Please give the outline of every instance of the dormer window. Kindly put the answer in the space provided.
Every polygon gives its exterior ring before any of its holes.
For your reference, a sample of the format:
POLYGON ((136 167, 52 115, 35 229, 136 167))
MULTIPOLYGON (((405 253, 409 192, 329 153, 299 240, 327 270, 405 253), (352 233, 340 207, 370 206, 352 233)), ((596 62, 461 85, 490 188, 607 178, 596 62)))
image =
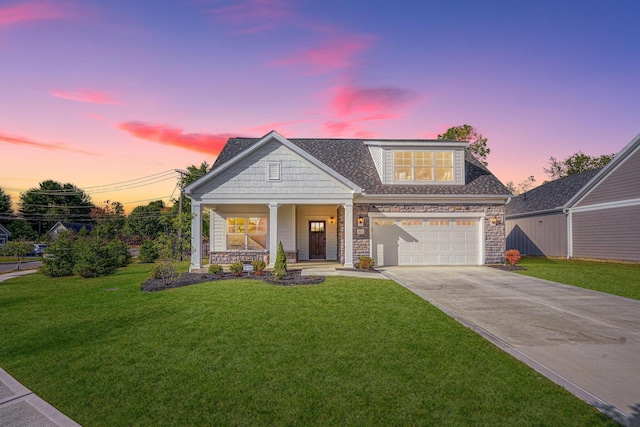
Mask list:
POLYGON ((393 151, 393 176, 395 182, 452 182, 454 178, 453 175, 453 151, 393 151))

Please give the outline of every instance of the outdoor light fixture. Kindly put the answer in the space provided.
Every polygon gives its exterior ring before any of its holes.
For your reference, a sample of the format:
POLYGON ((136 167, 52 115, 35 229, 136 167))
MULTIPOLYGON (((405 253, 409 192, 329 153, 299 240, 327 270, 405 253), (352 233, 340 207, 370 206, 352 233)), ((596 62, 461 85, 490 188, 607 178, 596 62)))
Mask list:
POLYGON ((335 219, 333 216, 329 218, 329 223, 331 224, 335 223, 335 219))
POLYGON ((358 226, 363 226, 364 224, 364 218, 361 216, 359 216, 358 219, 357 224, 358 222, 358 226))
POLYGON ((492 225, 497 225, 501 223, 500 218, 496 216, 495 216, 490 219, 491 226, 492 225))

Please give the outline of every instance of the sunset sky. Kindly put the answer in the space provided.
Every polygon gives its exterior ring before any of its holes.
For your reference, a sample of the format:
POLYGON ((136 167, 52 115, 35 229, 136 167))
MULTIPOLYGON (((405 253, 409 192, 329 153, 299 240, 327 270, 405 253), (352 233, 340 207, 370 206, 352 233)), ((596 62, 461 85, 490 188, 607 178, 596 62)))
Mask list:
POLYGON ((262 136, 273 129, 288 137, 433 138, 452 126, 468 123, 489 139, 489 167, 501 181, 521 181, 533 174, 541 184, 549 157, 563 158, 580 150, 591 155, 619 152, 640 130, 640 0, 529 1, 289 0, 0 0, 0 186, 17 201, 18 194, 46 179, 69 182, 87 190, 96 205, 107 199, 132 206, 170 197, 176 185, 175 169, 206 161, 211 165, 229 136, 262 136))

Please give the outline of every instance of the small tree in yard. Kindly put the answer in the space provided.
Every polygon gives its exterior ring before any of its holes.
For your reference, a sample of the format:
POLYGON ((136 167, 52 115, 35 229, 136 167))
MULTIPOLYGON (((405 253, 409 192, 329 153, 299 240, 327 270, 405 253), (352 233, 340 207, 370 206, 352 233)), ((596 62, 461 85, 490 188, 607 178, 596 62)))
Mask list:
POLYGON ((272 271, 272 275, 279 280, 283 278, 287 273, 287 264, 286 257, 281 240, 279 243, 278 250, 275 263, 272 271))
POLYGON ((140 247, 140 251, 138 257, 139 262, 144 263, 153 263, 158 259, 159 255, 158 250, 156 246, 152 240, 145 240, 140 247))
POLYGON ((520 252, 516 249, 511 249, 506 251, 505 256, 511 267, 514 267, 521 258, 520 252))
POLYGON ((3 255, 8 256, 17 257, 16 270, 19 270, 24 257, 26 257, 33 249, 33 244, 29 242, 22 240, 16 240, 14 241, 10 241, 4 244, 0 250, 3 255))
POLYGON ((119 266, 119 261, 114 256, 114 252, 106 241, 96 234, 88 237, 79 237, 74 246, 74 262, 73 273, 85 278, 91 278, 109 275, 115 273, 119 266))
POLYGON ((159 257, 152 269, 152 274, 155 279, 159 279, 165 285, 169 285, 178 279, 180 275, 177 271, 177 262, 175 258, 174 246, 174 242, 171 236, 165 235, 159 235, 156 241, 156 246, 158 250, 159 257))
POLYGON ((43 266, 38 270, 49 277, 55 277, 68 276, 73 274, 74 258, 74 246, 76 238, 75 232, 67 231, 63 231, 57 235, 56 239, 47 250, 47 256, 43 257, 43 266))

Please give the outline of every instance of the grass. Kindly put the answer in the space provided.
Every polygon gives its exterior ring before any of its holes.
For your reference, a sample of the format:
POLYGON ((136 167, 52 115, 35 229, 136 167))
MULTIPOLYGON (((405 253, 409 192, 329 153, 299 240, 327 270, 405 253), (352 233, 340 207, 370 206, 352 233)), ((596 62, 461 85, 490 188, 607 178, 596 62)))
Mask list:
POLYGON ((140 293, 140 283, 149 275, 149 266, 133 265, 108 278, 89 279, 73 278, 49 279, 37 273, 0 283, 0 365, 25 385, 84 426, 154 425, 405 425, 472 426, 616 425, 602 414, 451 319, 415 295, 391 281, 334 277, 317 286, 281 287, 251 280, 211 282, 157 293, 140 293))
POLYGON ((521 274, 607 293, 640 300, 640 264, 629 264, 597 262, 540 258, 526 258, 522 259, 519 264, 526 269, 516 271, 521 274))

